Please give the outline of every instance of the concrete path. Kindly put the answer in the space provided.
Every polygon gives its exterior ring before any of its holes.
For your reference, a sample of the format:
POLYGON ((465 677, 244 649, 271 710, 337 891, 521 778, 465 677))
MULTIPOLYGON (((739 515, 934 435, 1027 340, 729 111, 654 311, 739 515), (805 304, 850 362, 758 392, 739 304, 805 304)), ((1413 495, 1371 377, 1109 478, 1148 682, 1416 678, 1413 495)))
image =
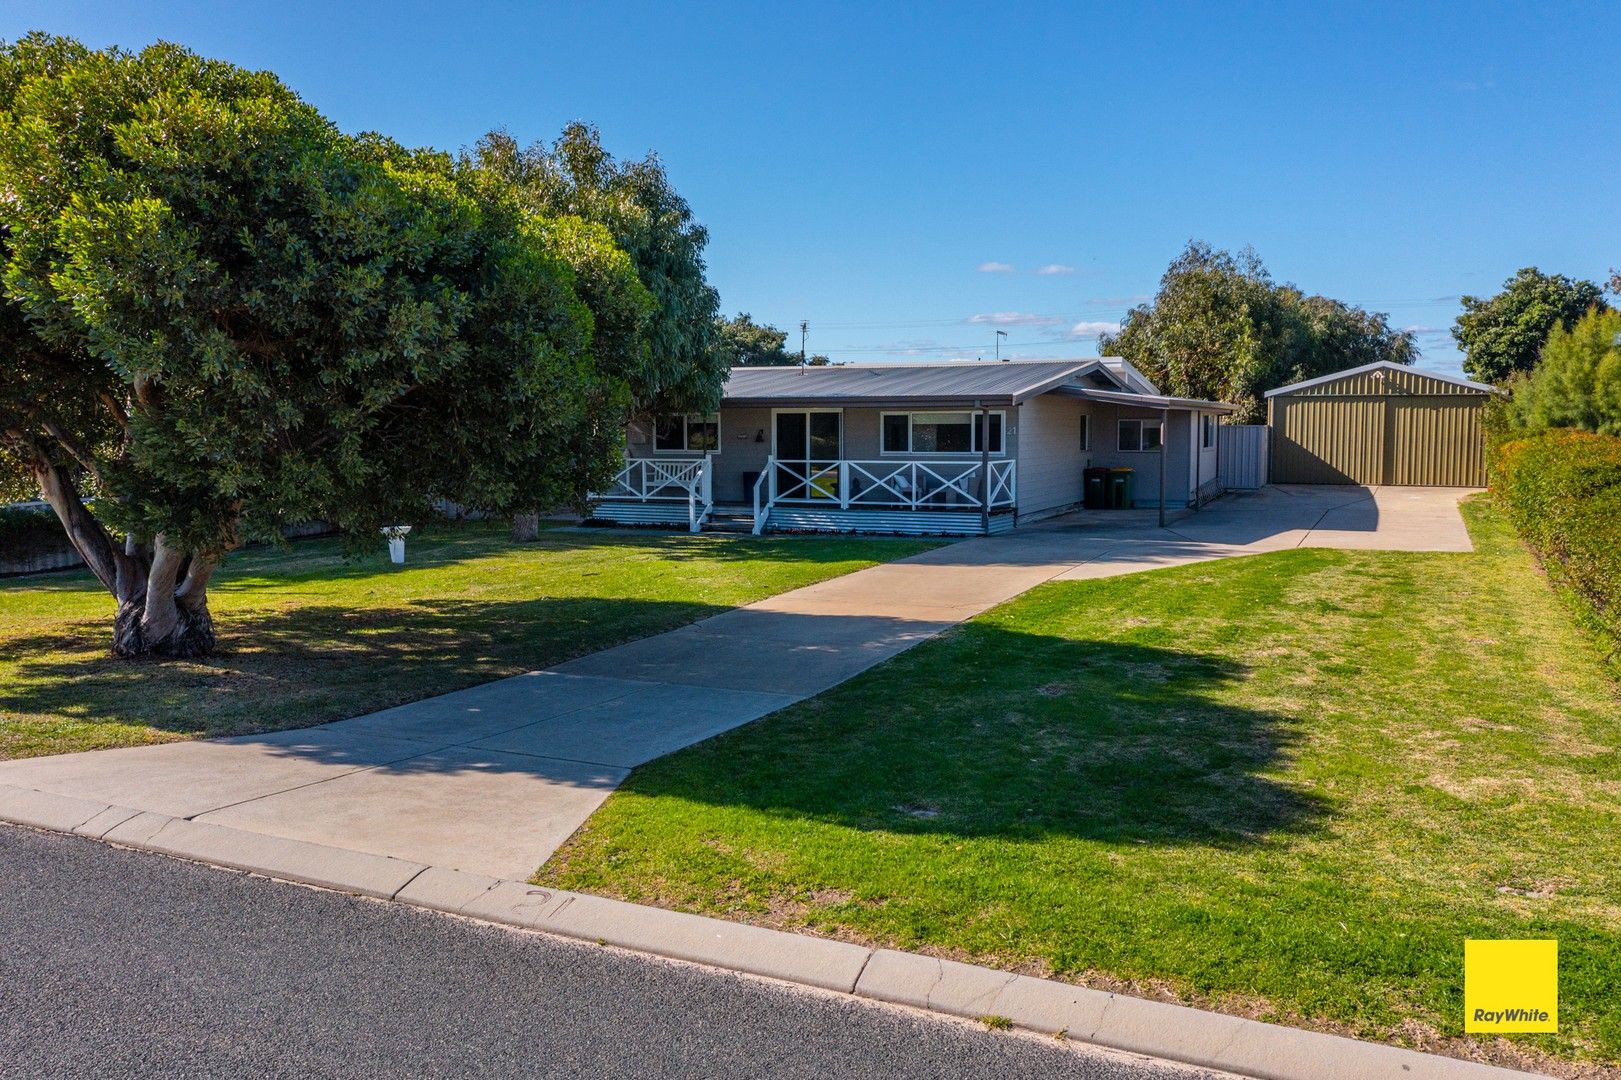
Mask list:
POLYGON ((524 880, 579 826, 635 766, 815 695, 949 627, 1048 580, 1093 578, 1304 545, 1465 552, 1471 547, 1457 510, 1461 489, 1278 488, 1224 499, 1161 530, 1141 512, 1080 514, 998 537, 963 542, 803 588, 672 631, 594 654, 556 667, 324 726, 280 733, 0 762, 0 783, 259 834, 510 879, 524 880))

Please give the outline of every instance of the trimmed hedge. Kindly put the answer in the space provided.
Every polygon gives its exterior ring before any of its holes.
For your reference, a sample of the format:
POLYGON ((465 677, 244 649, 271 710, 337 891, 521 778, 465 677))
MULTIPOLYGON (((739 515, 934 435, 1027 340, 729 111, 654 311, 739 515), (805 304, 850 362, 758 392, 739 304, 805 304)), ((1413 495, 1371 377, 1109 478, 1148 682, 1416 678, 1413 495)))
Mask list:
POLYGON ((1491 483, 1494 496, 1555 583, 1573 594, 1607 639, 1611 666, 1621 666, 1621 527, 1621 437, 1561 429, 1499 444, 1493 453, 1491 483))

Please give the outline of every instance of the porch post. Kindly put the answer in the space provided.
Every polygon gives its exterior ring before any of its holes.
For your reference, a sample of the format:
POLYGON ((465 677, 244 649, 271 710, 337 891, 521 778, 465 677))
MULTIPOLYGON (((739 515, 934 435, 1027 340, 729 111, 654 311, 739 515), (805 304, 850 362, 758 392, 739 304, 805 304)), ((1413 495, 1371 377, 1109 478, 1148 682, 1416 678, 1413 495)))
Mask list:
POLYGON ((980 484, 982 533, 989 536, 990 505, 991 491, 989 471, 989 410, 980 402, 975 403, 980 409, 980 439, 981 445, 980 484))
POLYGON ((1158 493, 1159 497, 1158 524, 1162 529, 1166 524, 1166 512, 1165 503, 1166 487, 1167 447, 1169 431, 1169 409, 1165 408, 1161 410, 1161 432, 1158 469, 1158 493))
POLYGON ((1194 411, 1193 416, 1192 442, 1194 459, 1194 480, 1193 497, 1195 509, 1202 508, 1202 442, 1203 412, 1194 411))

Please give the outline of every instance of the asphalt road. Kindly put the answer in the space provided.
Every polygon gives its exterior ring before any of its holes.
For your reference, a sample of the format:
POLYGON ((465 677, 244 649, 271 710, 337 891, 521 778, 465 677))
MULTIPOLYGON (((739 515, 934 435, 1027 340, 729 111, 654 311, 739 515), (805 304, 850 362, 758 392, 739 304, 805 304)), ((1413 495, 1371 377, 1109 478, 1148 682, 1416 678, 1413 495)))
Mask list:
POLYGON ((0 1076, 7 1077, 472 1077, 1048 1077, 1155 1080, 1203 1075, 1195 1071, 778 986, 769 983, 209 868, 74 838, 0 826, 0 1076))

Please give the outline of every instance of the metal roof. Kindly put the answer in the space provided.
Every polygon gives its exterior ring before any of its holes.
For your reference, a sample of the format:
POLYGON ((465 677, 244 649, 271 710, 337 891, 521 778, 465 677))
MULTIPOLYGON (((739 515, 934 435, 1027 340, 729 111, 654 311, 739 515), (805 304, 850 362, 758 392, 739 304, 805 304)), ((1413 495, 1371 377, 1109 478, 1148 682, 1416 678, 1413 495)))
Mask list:
POLYGON ((1095 359, 1042 361, 900 363, 881 365, 850 365, 815 367, 733 367, 724 388, 723 403, 732 406, 762 406, 788 403, 835 406, 882 405, 892 403, 948 405, 1017 405, 1102 365, 1095 359))
POLYGON ((1060 386, 1055 391, 1058 395, 1115 404, 1153 408, 1172 408, 1227 413, 1236 412, 1238 407, 1228 403, 1160 395, 1069 386, 1060 386))
POLYGON ((1343 370, 1266 391, 1264 396, 1268 398, 1327 383, 1354 375, 1381 369, 1418 373, 1427 378, 1487 393, 1499 394, 1504 392, 1500 388, 1466 379, 1387 361, 1380 361, 1343 370))

